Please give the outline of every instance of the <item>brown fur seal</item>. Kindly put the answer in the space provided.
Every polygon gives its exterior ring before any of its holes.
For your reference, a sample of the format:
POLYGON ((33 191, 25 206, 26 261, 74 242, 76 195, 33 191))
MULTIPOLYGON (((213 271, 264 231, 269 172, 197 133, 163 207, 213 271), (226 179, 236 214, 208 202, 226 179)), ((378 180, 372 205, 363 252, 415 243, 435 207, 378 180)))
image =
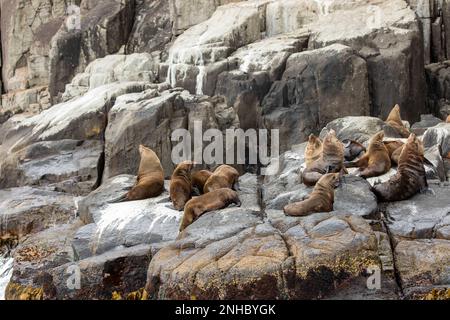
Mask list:
POLYGON ((194 163, 190 161, 184 161, 177 166, 173 173, 171 177, 170 184, 170 198, 176 210, 182 211, 187 201, 191 199, 192 190, 191 179, 191 171, 194 165, 194 163))
POLYGON ((340 172, 344 167, 344 148, 342 143, 337 139, 335 130, 330 130, 326 136, 323 142, 323 148, 322 153, 320 158, 314 162, 309 166, 302 172, 302 180, 305 185, 310 186, 314 186, 324 174, 340 172))
POLYGON ((446 119, 446 123, 450 123, 450 114, 446 119))
POLYGON ((399 201, 405 200, 410 198, 421 191, 425 191, 428 187, 424 165, 423 143, 417 138, 415 134, 411 134, 401 153, 399 161, 398 173, 388 181, 374 186, 373 191, 379 200, 384 202, 399 201))
POLYGON ((212 191, 201 196, 195 197, 188 201, 184 209, 184 213, 180 227, 180 232, 182 231, 191 224, 202 215, 207 212, 208 212, 225 208, 234 203, 238 206, 242 205, 241 204, 237 192, 228 188, 223 188, 216 190, 212 191))
POLYGON ((402 121, 400 113, 400 107, 397 103, 397 105, 395 105, 388 117, 385 123, 393 129, 394 129, 396 133, 400 135, 403 138, 408 138, 410 134, 410 132, 405 126, 402 121))
POLYGON ((392 154, 399 148, 404 146, 404 143, 401 141, 394 140, 392 141, 384 141, 384 145, 385 145, 388 151, 390 157, 392 157, 392 154))
POLYGON ((192 174, 191 179, 192 184, 192 188, 198 190, 199 194, 203 194, 204 192, 204 186, 206 182, 213 173, 211 171, 207 170, 201 170, 192 174))
POLYGON ((159 196, 164 190, 164 172, 158 157, 154 151, 140 144, 139 149, 141 158, 137 180, 135 186, 126 194, 126 200, 132 201, 133 200, 141 200, 159 196))
POLYGON ((234 168, 228 165, 221 165, 216 169, 206 182, 204 186, 204 193, 206 193, 223 188, 228 188, 236 190, 239 178, 239 172, 234 168))
POLYGON ((366 148, 361 144, 356 141, 352 140, 343 140, 342 142, 344 146, 344 157, 346 161, 352 161, 358 157, 363 153, 366 152, 366 148))
POLYGON ((359 175, 364 178, 376 177, 384 174, 388 172, 391 168, 391 161, 388 150, 383 142, 384 136, 384 132, 382 131, 373 136, 369 144, 368 150, 364 156, 355 162, 350 163, 346 163, 346 168, 354 167, 358 167, 360 171, 359 175))
POLYGON ((329 212, 333 211, 334 198, 335 188, 338 186, 340 175, 339 173, 333 173, 322 176, 321 178, 317 183, 313 191, 307 199, 301 202, 290 204, 284 207, 284 214, 291 216, 306 216, 313 213, 324 212, 329 212))
POLYGON ((306 166, 310 166, 311 164, 319 159, 322 153, 323 144, 320 138, 316 137, 313 133, 309 136, 309 140, 305 150, 305 160, 306 166))

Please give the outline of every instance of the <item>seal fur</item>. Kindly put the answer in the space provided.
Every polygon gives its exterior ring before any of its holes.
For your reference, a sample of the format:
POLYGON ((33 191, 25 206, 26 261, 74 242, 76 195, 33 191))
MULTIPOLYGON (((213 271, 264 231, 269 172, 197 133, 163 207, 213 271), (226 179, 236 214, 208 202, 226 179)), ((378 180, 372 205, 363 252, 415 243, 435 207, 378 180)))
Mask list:
POLYGON ((237 189, 237 186, 239 178, 239 172, 234 168, 228 165, 221 165, 216 169, 206 182, 204 186, 204 193, 206 193, 223 188, 237 189))
POLYGON ((140 163, 136 184, 127 194, 125 198, 129 201, 146 199, 156 197, 162 194, 164 190, 164 172, 158 157, 154 151, 140 144, 139 149, 141 158, 140 163))
POLYGON ((303 201, 290 204, 284 207, 284 214, 291 216, 306 216, 313 213, 322 212, 329 212, 333 211, 335 188, 338 186, 340 175, 339 173, 331 173, 323 176, 320 179, 317 183, 313 191, 307 199, 303 201))
POLYGON ((388 181, 374 186, 373 191, 379 200, 385 202, 400 201, 408 199, 420 192, 425 191, 428 187, 424 165, 423 143, 413 134, 411 134, 401 153, 399 160, 398 172, 388 181))
POLYGON ((232 204, 241 205, 237 192, 228 188, 221 188, 197 197, 195 197, 188 201, 185 206, 184 213, 180 227, 180 232, 182 231, 191 224, 202 215, 207 212, 218 210, 225 208, 232 204))
POLYGON ((191 171, 194 165, 193 161, 184 161, 178 165, 171 176, 169 192, 170 194, 170 198, 176 210, 182 211, 187 201, 191 199, 192 190, 191 177, 191 171))

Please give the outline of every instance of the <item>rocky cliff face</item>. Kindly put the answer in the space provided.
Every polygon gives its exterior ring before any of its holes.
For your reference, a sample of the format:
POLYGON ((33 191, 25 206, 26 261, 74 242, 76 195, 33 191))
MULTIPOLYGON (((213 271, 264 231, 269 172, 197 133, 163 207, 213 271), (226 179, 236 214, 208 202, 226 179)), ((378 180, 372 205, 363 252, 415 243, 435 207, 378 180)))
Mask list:
MULTIPOLYGON (((450 125, 439 120, 450 113, 448 71, 450 55, 450 2, 405 0, 101 0, 51 1, 1 0, 0 211, 0 252, 15 260, 0 259, 8 299, 171 299, 175 298, 330 299, 353 298, 386 299, 419 298, 431 291, 444 295, 450 284, 450 204, 448 200, 450 169, 450 125), (129 203, 112 203, 133 185, 138 166, 138 145, 144 144, 157 152, 168 179, 173 169, 171 132, 179 128, 192 132, 197 121, 206 129, 280 129, 280 168, 274 176, 261 177, 253 167, 240 166, 242 208, 230 208, 206 214, 178 236, 181 213, 171 207, 167 191, 157 198, 129 203), (304 164, 305 141, 311 133, 319 135, 324 127, 336 129, 339 139, 353 139, 363 143, 384 127, 382 121, 397 102, 402 108, 402 116, 425 141, 428 174, 433 194, 422 194, 401 203, 378 204, 369 186, 376 182, 350 175, 336 192, 335 211, 302 218, 285 217, 281 210, 287 203, 302 199, 311 191, 298 180, 304 164), (373 291, 366 287, 369 268, 381 269, 381 289, 373 291), (71 282, 79 274, 80 282, 71 282)), ((383 180, 395 173, 395 169, 379 179, 383 180)))

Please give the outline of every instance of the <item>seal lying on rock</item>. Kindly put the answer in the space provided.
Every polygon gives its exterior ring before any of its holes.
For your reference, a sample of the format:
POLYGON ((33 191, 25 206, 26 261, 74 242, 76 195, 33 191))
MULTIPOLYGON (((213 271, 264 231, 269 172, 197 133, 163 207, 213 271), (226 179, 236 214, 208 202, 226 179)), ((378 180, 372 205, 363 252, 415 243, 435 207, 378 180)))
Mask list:
POLYGON ((360 169, 359 175, 364 178, 376 177, 384 174, 388 172, 391 168, 391 161, 388 150, 383 142, 385 132, 381 131, 374 136, 370 141, 368 151, 363 155, 365 156, 354 162, 344 164, 347 168, 356 167, 360 169))
POLYGON ((192 188, 197 190, 199 194, 200 195, 204 193, 204 186, 206 182, 210 177, 213 173, 211 171, 207 170, 199 170, 201 171, 194 172, 191 177, 191 180, 192 188))
POLYGON ((141 158, 140 163, 136 184, 126 195, 126 200, 132 201, 133 200, 141 200, 159 196, 164 190, 164 172, 158 157, 154 151, 140 144, 139 150, 141 158))
POLYGON ((204 193, 206 193, 223 188, 228 188, 236 190, 239 188, 237 187, 239 176, 239 172, 234 168, 228 165, 221 165, 216 169, 206 182, 204 186, 204 193))
POLYGON ((344 167, 344 147, 342 143, 337 139, 335 130, 330 130, 326 136, 323 142, 323 148, 321 156, 318 160, 315 161, 302 172, 302 180, 305 185, 310 186, 314 186, 324 174, 331 173, 336 173, 341 171, 344 167))
POLYGON ((406 128, 401 118, 400 113, 400 107, 397 103, 393 109, 385 122, 388 126, 394 130, 396 134, 403 138, 408 138, 410 134, 410 132, 408 128, 406 128))
POLYGON ((306 200, 288 205, 284 207, 284 214, 291 216, 306 216, 313 213, 324 212, 329 212, 333 211, 335 188, 339 186, 340 173, 331 173, 323 176, 321 178, 317 183, 313 191, 306 200))
POLYGON ((180 232, 182 231, 191 224, 202 215, 207 212, 218 210, 225 208, 232 204, 241 205, 237 192, 228 188, 224 188, 215 190, 200 196, 192 198, 185 206, 184 213, 180 227, 180 232))
POLYGON ((312 134, 309 137, 308 143, 305 150, 305 162, 306 166, 310 166, 313 162, 317 161, 321 156, 323 148, 323 144, 320 138, 315 136, 316 135, 312 134))
POLYGON ((177 166, 173 173, 171 177, 170 184, 170 198, 176 210, 180 211, 184 209, 186 202, 190 200, 192 192, 191 177, 191 171, 194 165, 194 163, 190 161, 184 161, 177 166))
POLYGON ((350 140, 343 140, 342 142, 344 146, 344 157, 346 161, 352 161, 359 157, 362 153, 366 152, 366 148, 363 145, 356 141, 350 140))
POLYGON ((423 150, 424 150, 422 142, 417 138, 415 134, 411 134, 401 153, 399 160, 398 172, 389 181, 374 186, 373 191, 379 200, 385 202, 400 201, 408 199, 420 192, 427 190, 428 186, 426 178, 426 172, 424 166, 424 157, 423 150))

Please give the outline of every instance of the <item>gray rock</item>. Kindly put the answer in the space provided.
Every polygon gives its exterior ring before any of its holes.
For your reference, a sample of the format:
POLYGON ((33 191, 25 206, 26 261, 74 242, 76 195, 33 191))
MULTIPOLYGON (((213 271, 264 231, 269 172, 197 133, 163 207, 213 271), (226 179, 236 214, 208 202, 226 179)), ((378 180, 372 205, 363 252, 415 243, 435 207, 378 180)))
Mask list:
POLYGON ((443 122, 442 121, 442 120, 430 114, 426 115, 421 115, 421 121, 414 124, 411 128, 414 133, 419 136, 423 135, 428 128, 433 127, 443 122))
POLYGON ((441 155, 446 156, 450 153, 450 124, 446 123, 442 123, 438 125, 427 130, 423 137, 424 148, 429 148, 438 145, 441 151, 441 155))
POLYGON ((431 239, 436 237, 436 231, 450 211, 450 201, 447 196, 450 190, 449 186, 441 186, 433 184, 430 187, 433 194, 428 193, 415 195, 412 199, 388 204, 386 209, 386 213, 389 221, 388 226, 392 235, 400 238, 413 239, 431 239))
POLYGON ((101 186, 78 202, 78 214, 80 218, 86 225, 94 222, 94 216, 98 216, 100 210, 110 202, 116 201, 124 196, 134 185, 137 177, 129 175, 119 175, 103 182, 101 186))
POLYGON ((76 199, 72 196, 65 194, 28 187, 17 188, 0 190, 0 237, 4 239, 24 236, 31 233, 36 233, 56 224, 60 224, 65 223, 75 217, 76 211, 76 199))
POLYGON ((430 286, 443 285, 448 287, 450 283, 450 240, 429 240, 421 239, 423 240, 406 241, 408 240, 399 241, 395 248, 395 254, 397 263, 397 267, 404 287, 409 288, 419 286, 430 286))
POLYGON ((326 48, 294 54, 290 56, 282 80, 275 82, 262 105, 262 115, 265 126, 269 129, 280 129, 280 152, 286 151, 292 145, 306 141, 311 132, 317 134, 326 124, 338 118, 347 116, 356 115, 364 116, 369 115, 369 96, 367 78, 367 67, 365 61, 354 53, 351 48, 337 44, 326 48), (336 78, 337 73, 340 77, 336 78))
POLYGON ((268 221, 263 222, 252 214, 239 209, 228 209, 223 212, 205 215, 187 229, 176 242, 160 250, 150 262, 146 287, 151 297, 163 299, 180 299, 193 296, 198 299, 225 299, 229 298, 268 299, 320 298, 334 290, 337 283, 357 277, 368 262, 377 265, 376 246, 376 238, 369 225, 360 217, 342 215, 334 217, 330 214, 320 214, 305 218, 291 218, 276 214, 268 221))
POLYGON ((341 141, 346 140, 354 140, 367 146, 369 140, 377 133, 383 130, 384 126, 384 122, 378 118, 370 117, 355 117, 351 116, 337 119, 327 124, 325 128, 321 131, 320 137, 323 139, 329 130, 332 129, 336 131, 337 136, 341 141))
POLYGON ((313 49, 322 48, 337 43, 348 46, 359 52, 367 64, 368 76, 370 85, 371 101, 370 115, 386 119, 393 106, 398 103, 402 108, 402 118, 413 123, 419 120, 419 115, 427 113, 425 99, 425 76, 423 72, 424 61, 423 38, 419 20, 405 1, 400 0, 378 2, 376 9, 369 7, 365 1, 348 9, 336 11, 322 17, 310 25, 311 33, 309 48, 313 49), (383 19, 376 19, 373 15, 380 15, 383 19))
POLYGON ((169 4, 170 1, 160 0, 138 0, 136 3, 136 9, 134 25, 127 43, 126 51, 127 53, 136 52, 150 52, 166 50, 172 38, 172 23, 170 15, 169 4))
POLYGON ((365 218, 376 218, 375 216, 378 212, 378 205, 376 197, 371 191, 371 184, 362 178, 351 175, 343 176, 340 186, 336 189, 335 194, 334 210, 364 217, 365 218))
POLYGON ((6 166, 2 172, 3 181, 2 185, 5 187, 15 187, 28 185, 45 186, 55 190, 69 193, 75 195, 85 195, 89 194, 97 183, 98 175, 98 166, 101 155, 103 151, 103 143, 97 140, 84 141, 70 140, 60 140, 56 141, 51 141, 39 142, 32 144, 16 153, 17 161, 16 165, 10 167, 6 166))

